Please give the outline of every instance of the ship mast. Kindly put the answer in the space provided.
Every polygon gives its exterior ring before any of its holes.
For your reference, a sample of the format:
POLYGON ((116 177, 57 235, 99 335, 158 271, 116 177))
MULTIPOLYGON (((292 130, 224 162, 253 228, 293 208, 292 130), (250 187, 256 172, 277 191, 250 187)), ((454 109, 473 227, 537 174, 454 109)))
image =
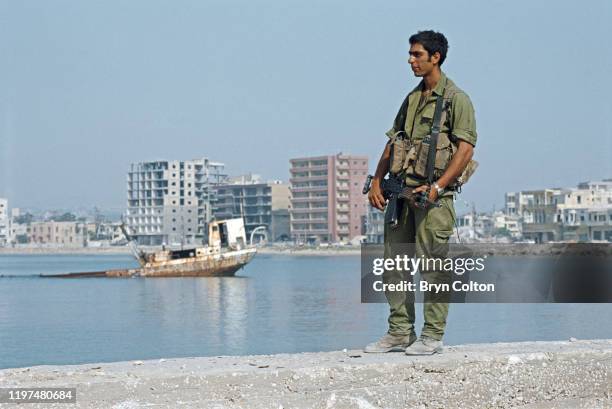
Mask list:
POLYGON ((129 234, 126 226, 124 221, 122 220, 121 225, 120 223, 120 228, 125 237, 128 242, 128 244, 132 253, 140 265, 142 268, 146 261, 143 252, 138 249, 135 241, 133 237, 129 234))

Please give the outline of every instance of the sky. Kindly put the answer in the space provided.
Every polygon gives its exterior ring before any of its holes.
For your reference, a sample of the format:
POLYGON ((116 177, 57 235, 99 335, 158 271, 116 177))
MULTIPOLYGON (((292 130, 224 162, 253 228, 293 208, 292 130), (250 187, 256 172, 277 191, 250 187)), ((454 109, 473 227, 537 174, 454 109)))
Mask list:
POLYGON ((408 37, 419 30, 432 29, 446 34, 450 47, 443 71, 469 94, 475 107, 478 133, 475 155, 481 166, 458 199, 457 208, 474 202, 478 210, 500 209, 506 191, 575 186, 580 181, 612 178, 612 51, 609 42, 612 37, 612 1, 518 1, 476 0, 467 2, 347 1, 61 1, 0 1, 0 197, 8 198, 9 206, 41 209, 91 207, 122 209, 126 203, 126 172, 131 162, 204 158, 225 163, 228 174, 257 173, 265 179, 289 180, 289 158, 342 153, 368 155, 372 172, 386 141, 385 135, 405 95, 418 83, 407 63, 408 37))

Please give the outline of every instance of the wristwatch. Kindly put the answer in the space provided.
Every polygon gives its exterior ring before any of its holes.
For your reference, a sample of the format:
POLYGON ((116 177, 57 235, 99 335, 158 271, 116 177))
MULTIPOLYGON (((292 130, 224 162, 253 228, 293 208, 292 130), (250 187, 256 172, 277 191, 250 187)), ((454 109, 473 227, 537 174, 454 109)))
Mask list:
POLYGON ((433 186, 436 190, 437 191, 437 195, 440 196, 444 193, 444 188, 441 188, 436 181, 433 185, 433 186))

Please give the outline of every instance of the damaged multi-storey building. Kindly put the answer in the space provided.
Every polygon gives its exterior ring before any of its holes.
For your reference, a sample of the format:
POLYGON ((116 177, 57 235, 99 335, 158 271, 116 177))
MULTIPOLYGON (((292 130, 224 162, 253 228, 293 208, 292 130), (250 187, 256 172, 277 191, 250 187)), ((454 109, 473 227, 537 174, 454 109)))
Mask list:
POLYGON ((140 245, 166 245, 173 246, 189 244, 199 244, 207 240, 208 225, 212 217, 213 187, 223 182, 226 178, 224 164, 203 159, 141 162, 131 164, 127 176, 127 204, 126 221, 131 233, 140 245))

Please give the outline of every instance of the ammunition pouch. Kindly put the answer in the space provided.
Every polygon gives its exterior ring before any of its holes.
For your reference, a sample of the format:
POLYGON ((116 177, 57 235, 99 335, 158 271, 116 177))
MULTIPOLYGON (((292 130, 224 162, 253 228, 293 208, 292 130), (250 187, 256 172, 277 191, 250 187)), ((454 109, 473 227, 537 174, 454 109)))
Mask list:
MULTIPOLYGON (((421 141, 417 142, 413 151, 408 156, 405 169, 408 175, 413 175, 418 178, 427 178, 427 165, 430 147, 432 147, 426 138, 421 141)), ((439 134, 436 148, 434 167, 434 178, 437 179, 442 176, 457 149, 456 145, 452 143, 447 134, 439 134)))
POLYGON ((401 131, 394 134, 391 138, 391 149, 390 168, 389 170, 392 175, 396 175, 404 170, 404 164, 406 160, 406 156, 410 145, 405 133, 406 132, 401 131))
MULTIPOLYGON (((427 163, 429 151, 431 145, 424 139, 416 142, 412 145, 408 144, 408 148, 405 155, 405 159, 401 170, 407 175, 420 179, 427 179, 427 163)), ((438 179, 442 176, 457 149, 456 145, 452 142, 446 134, 440 134, 438 137, 438 142, 436 147, 436 151, 434 167, 434 178, 438 179)))

